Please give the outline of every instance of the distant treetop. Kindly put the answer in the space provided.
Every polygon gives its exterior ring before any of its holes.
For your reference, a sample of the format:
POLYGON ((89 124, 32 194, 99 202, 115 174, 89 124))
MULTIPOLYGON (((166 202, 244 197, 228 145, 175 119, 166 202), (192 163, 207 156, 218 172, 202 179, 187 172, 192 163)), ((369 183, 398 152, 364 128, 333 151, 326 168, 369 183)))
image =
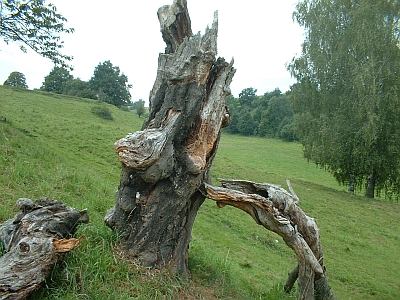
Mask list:
POLYGON ((28 85, 26 83, 26 79, 24 74, 16 71, 15 71, 11 73, 7 79, 3 84, 4 85, 22 88, 27 89, 28 87, 28 85))

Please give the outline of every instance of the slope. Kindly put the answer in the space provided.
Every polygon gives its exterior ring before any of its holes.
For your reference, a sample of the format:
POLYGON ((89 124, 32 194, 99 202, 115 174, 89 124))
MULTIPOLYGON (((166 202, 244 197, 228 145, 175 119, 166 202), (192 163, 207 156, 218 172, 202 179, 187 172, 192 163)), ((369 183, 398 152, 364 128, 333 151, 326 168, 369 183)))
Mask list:
MULTIPOLYGON (((229 207, 220 210, 212 201, 207 201, 202 207, 195 222, 189 260, 192 278, 189 282, 183 282, 166 272, 151 272, 120 259, 116 247, 118 239, 103 223, 104 212, 114 204, 115 191, 119 183, 120 165, 113 150, 113 143, 122 136, 140 129, 143 119, 107 104, 114 120, 103 120, 90 111, 99 104, 95 101, 0 86, 0 115, 7 117, 7 122, 0 122, 0 206, 0 223, 16 213, 15 202, 20 196, 35 199, 46 196, 60 200, 79 209, 88 208, 91 219, 90 224, 80 228, 78 234, 85 234, 85 241, 57 267, 45 288, 35 295, 33 299, 292 299, 293 295, 286 296, 281 291, 287 273, 296 263, 295 256, 276 235, 258 226, 248 215, 229 207)), ((362 197, 348 195, 328 174, 304 161, 301 156, 301 145, 268 139, 243 137, 223 134, 217 156, 212 170, 214 180, 219 177, 229 177, 283 184, 288 176, 301 200, 300 205, 307 214, 315 218, 320 227, 326 262, 331 283, 338 299, 395 299, 400 297, 399 271, 395 264, 400 260, 400 231, 398 225, 400 218, 400 205, 372 200, 362 197)))

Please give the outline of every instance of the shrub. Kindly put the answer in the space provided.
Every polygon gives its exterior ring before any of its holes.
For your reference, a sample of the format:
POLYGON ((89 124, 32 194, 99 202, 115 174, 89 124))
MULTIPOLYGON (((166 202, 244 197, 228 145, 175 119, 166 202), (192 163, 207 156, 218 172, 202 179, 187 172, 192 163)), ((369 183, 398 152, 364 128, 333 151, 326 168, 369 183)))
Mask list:
POLYGON ((127 105, 121 105, 119 108, 124 111, 129 112, 130 111, 130 107, 127 105))
POLYGON ((92 106, 91 112, 96 115, 103 119, 109 120, 113 120, 112 114, 111 113, 108 107, 105 106, 107 105, 101 104, 100 104, 93 107, 92 106))

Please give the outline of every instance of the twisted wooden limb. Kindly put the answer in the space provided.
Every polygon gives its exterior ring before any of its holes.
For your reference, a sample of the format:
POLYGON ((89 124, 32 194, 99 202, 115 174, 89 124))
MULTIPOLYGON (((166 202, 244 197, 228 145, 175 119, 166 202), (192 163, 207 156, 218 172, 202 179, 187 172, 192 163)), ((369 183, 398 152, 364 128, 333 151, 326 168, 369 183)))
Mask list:
POLYGON ((286 293, 290 293, 299 275, 299 266, 297 265, 293 270, 288 273, 288 278, 284 286, 284 290, 286 293))
POLYGON ((298 271, 293 270, 290 274, 291 278, 289 284, 285 285, 285 290, 289 292, 298 277, 300 299, 314 299, 314 295, 323 295, 320 299, 335 299, 329 285, 323 260, 322 249, 320 243, 319 230, 314 220, 306 215, 297 205, 298 199, 293 190, 291 195, 279 186, 266 183, 255 183, 250 181, 219 179, 223 187, 217 187, 204 183, 204 192, 206 197, 216 201, 219 207, 223 207, 229 205, 236 207, 246 212, 252 216, 256 223, 280 235, 288 246, 293 249, 298 258, 298 271), (318 288, 313 284, 318 280, 322 280, 324 283, 323 293, 315 293, 318 288))

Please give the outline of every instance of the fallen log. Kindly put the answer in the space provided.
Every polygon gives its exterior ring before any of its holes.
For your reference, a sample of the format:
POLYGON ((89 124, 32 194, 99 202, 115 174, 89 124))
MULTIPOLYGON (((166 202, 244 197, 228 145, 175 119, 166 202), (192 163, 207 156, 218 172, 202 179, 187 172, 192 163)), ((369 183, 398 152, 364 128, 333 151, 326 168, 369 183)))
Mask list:
POLYGON ((0 299, 24 299, 39 288, 50 275, 53 268, 58 260, 63 258, 64 254, 76 248, 82 240, 83 236, 78 239, 71 238, 80 223, 87 223, 89 218, 86 210, 79 211, 73 208, 68 207, 59 201, 47 198, 40 199, 34 202, 30 199, 26 198, 21 198, 17 200, 17 205, 20 211, 15 217, 6 221, 0 225, 0 240, 3 244, 6 253, 0 259, 0 299))
POLYGON ((319 233, 319 229, 314 219, 307 216, 298 205, 299 199, 288 182, 291 194, 279 186, 266 183, 256 183, 244 180, 238 180, 218 179, 222 183, 222 187, 217 187, 204 183, 204 195, 210 199, 217 201, 217 205, 221 208, 227 205, 231 205, 244 211, 251 215, 257 224, 261 225, 281 236, 287 245, 296 253, 298 260, 298 265, 294 270, 289 273, 289 277, 284 290, 289 293, 297 278, 299 289, 300 299, 336 299, 329 284, 325 266, 323 260, 323 255, 319 233))

